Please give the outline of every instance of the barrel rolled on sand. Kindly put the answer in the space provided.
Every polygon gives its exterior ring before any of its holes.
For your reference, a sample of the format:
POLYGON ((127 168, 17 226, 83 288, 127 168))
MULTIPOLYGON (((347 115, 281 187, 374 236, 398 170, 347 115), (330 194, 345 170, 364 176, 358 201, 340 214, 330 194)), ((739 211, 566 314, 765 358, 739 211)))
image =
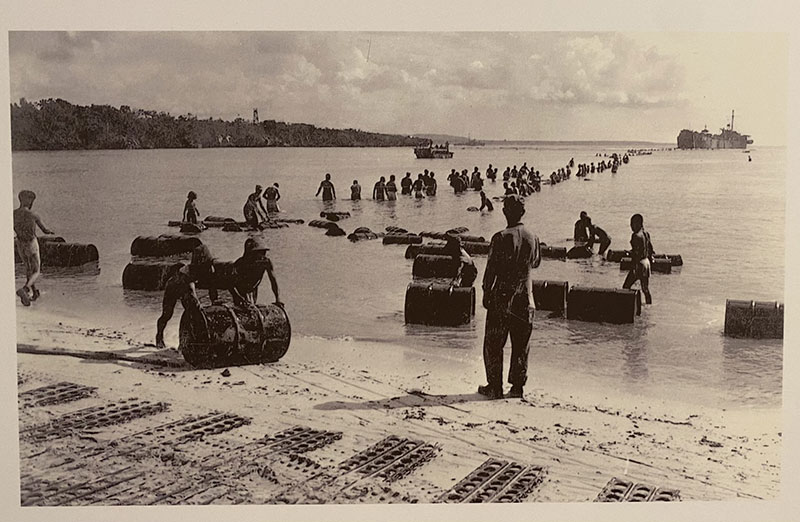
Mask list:
POLYGON ((726 300, 726 307, 724 329, 724 334, 731 337, 783 339, 784 305, 776 301, 767 301, 726 300))
POLYGON ((574 286, 569 290, 567 298, 567 319, 593 322, 603 322, 617 324, 633 323, 636 316, 641 314, 640 290, 636 290, 587 287, 574 286))
POLYGON ((288 316, 282 308, 274 304, 266 305, 259 304, 245 307, 234 307, 226 305, 213 305, 206 307, 185 310, 181 318, 179 350, 188 363, 197 368, 216 368, 225 366, 269 363, 277 361, 288 351, 291 338, 291 327, 288 316))
POLYGON ((140 236, 134 239, 131 245, 131 255, 149 257, 163 257, 191 252, 196 247, 202 245, 202 239, 195 237, 191 237, 165 234, 157 237, 151 236, 140 236))
POLYGON ((419 324, 439 326, 456 326, 470 323, 475 312, 475 287, 455 287, 445 283, 431 283, 423 281, 414 281, 408 285, 406 293, 404 311, 406 324, 419 324))
POLYGON ((569 285, 567 281, 533 280, 533 293, 535 306, 536 310, 548 311, 560 313, 564 313, 566 309, 569 285))
POLYGON ((456 277, 460 263, 460 259, 455 259, 449 255, 438 255, 420 254, 415 257, 412 270, 412 275, 414 279, 436 278, 452 278, 456 277))
POLYGON ((123 288, 131 290, 156 291, 160 291, 164 289, 166 283, 170 276, 179 270, 184 264, 167 261, 135 261, 128 264, 123 271, 122 280, 123 288))

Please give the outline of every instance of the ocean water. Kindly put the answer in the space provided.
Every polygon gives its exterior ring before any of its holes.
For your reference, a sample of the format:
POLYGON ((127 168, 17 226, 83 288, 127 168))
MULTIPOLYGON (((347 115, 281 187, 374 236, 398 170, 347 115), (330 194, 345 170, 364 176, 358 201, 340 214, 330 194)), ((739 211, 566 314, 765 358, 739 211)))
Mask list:
MULTIPOLYGON (((527 198, 524 224, 549 245, 566 246, 581 209, 612 236, 612 250, 629 246, 629 217, 641 212, 657 253, 682 254, 685 265, 671 274, 654 274, 650 281, 654 302, 633 325, 606 325, 537 317, 531 340, 531 378, 545 374, 600 389, 720 407, 773 407, 781 404, 783 342, 772 340, 734 340, 722 336, 726 299, 783 300, 786 149, 760 147, 751 151, 752 163, 742 151, 661 151, 634 157, 616 173, 592 174, 586 182, 575 177, 527 198)), ((19 316, 39 311, 96 322, 97 327, 121 329, 142 343, 152 342, 161 303, 161 293, 123 291, 121 273, 130 259, 130 244, 136 236, 178 232, 166 222, 180 219, 187 191, 197 191, 200 215, 230 216, 240 220, 243 203, 256 184, 280 183, 283 217, 317 219, 324 204, 313 196, 326 171, 332 174, 339 198, 333 208, 353 214, 339 224, 348 232, 362 225, 381 232, 389 224, 417 232, 467 226, 471 234, 489 237, 506 225, 498 202, 493 213, 466 212, 467 207, 481 205, 477 192, 456 196, 445 182, 450 169, 498 167, 527 164, 547 175, 573 158, 576 163, 596 161, 595 153, 622 152, 627 146, 539 144, 457 148, 451 160, 417 160, 410 149, 293 148, 50 152, 13 153, 13 193, 26 188, 38 193, 34 209, 47 225, 69 241, 96 244, 100 253, 100 273, 47 269, 40 284, 44 297, 29 310, 18 309, 19 316), (424 168, 434 170, 441 186, 436 198, 377 203, 368 198, 379 176, 417 174, 424 168), (357 178, 367 199, 351 203, 348 186, 357 178)), ((484 322, 479 280, 475 321, 459 329, 406 326, 403 319, 404 293, 411 278, 412 261, 404 258, 405 246, 383 246, 380 240, 355 243, 325 236, 322 230, 302 225, 263 231, 295 335, 322 337, 335 342, 369 341, 413 347, 420 355, 435 352, 481 365, 484 322)), ((618 264, 595 259, 572 261, 544 260, 532 277, 602 287, 620 287, 625 277, 618 264)), ((200 235, 218 259, 232 260, 239 256, 248 233, 229 233, 213 228, 200 235)), ((167 342, 176 345, 180 304, 167 332, 167 342)), ((489 197, 502 195, 502 183, 486 183, 489 197)), ((273 300, 267 283, 258 296, 263 303, 273 300)), ((485 257, 475 259, 482 278, 485 257)), ((17 285, 23 279, 17 265, 17 285)))

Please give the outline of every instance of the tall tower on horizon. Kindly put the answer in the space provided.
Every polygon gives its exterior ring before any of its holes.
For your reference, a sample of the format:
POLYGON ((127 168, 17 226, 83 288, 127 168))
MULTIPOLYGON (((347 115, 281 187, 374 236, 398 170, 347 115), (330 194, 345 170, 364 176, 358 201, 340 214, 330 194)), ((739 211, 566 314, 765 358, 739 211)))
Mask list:
POLYGON ((254 124, 258 124, 259 122, 258 110, 259 109, 255 108, 253 110, 253 122, 254 124))

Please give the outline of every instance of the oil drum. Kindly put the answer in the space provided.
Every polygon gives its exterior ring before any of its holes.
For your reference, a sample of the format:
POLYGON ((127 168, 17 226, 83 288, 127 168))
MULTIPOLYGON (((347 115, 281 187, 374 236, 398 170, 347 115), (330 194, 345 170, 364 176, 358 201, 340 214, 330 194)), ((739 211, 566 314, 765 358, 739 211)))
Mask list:
POLYGON ((291 338, 291 326, 286 312, 280 307, 274 304, 237 307, 216 304, 210 306, 185 310, 181 318, 179 348, 185 360, 195 368, 213 368, 234 365, 242 365, 268 363, 278 361, 288 350, 291 338))
POLYGON ((459 288, 446 283, 432 283, 424 281, 414 281, 408 285, 405 298, 404 314, 406 324, 420 324, 440 326, 456 326, 470 323, 475 313, 475 291, 474 287, 459 288))

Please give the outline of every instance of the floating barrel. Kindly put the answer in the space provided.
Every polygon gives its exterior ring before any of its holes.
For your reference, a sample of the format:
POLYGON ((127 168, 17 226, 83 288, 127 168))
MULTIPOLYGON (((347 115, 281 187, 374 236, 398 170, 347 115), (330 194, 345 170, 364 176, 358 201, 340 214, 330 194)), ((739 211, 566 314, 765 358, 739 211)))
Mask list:
POLYGON ((169 221, 168 222, 168 226, 173 227, 180 227, 184 222, 176 220, 171 220, 169 221))
MULTIPOLYGON (((672 264, 670 259, 660 258, 654 258, 650 264, 651 268, 651 272, 655 272, 668 274, 671 273, 672 264)), ((634 265, 632 258, 626 257, 620 261, 620 270, 631 270, 634 265)))
POLYGON ((200 224, 190 223, 185 223, 180 226, 180 232, 187 234, 196 234, 202 232, 203 228, 200 224))
POLYGON ((294 224, 301 224, 305 223, 303 219, 285 218, 273 218, 272 220, 277 223, 294 224))
POLYGON ((346 237, 353 242, 376 239, 380 237, 378 234, 371 232, 353 232, 346 237))
POLYGON ((345 236, 346 232, 337 225, 334 224, 334 226, 328 227, 328 229, 325 234, 327 236, 337 237, 340 236, 345 236))
POLYGON ((409 234, 408 230, 405 229, 400 227, 392 226, 388 226, 384 228, 386 232, 392 234, 409 234))
POLYGON ((225 223, 222 228, 222 231, 227 232, 240 232, 244 230, 238 223, 234 222, 228 222, 230 223, 225 223))
POLYGON ((83 265, 87 263, 95 262, 99 260, 99 254, 97 248, 92 244, 81 244, 61 242, 54 240, 46 240, 39 245, 40 251, 40 258, 42 267, 50 266, 55 267, 74 267, 83 265))
POLYGON ((675 267, 676 266, 683 266, 682 256, 678 254, 657 254, 653 255, 654 259, 666 259, 670 261, 671 266, 675 267))
POLYGON ((329 221, 319 220, 311 220, 308 224, 308 226, 319 228, 325 228, 325 229, 329 228, 333 226, 339 226, 334 223, 329 221))
MULTIPOLYGON (((404 256, 408 259, 412 259, 420 254, 443 255, 447 255, 446 243, 432 242, 424 245, 418 244, 409 246, 404 256)), ((487 242, 463 242, 461 246, 470 256, 477 256, 488 255, 490 244, 487 242)))
POLYGON ((482 242, 464 241, 461 246, 468 254, 472 256, 477 255, 488 255, 490 247, 490 242, 482 242))
POLYGON ((465 242, 469 242, 482 243, 486 242, 486 241, 485 237, 481 236, 474 236, 461 234, 457 234, 457 236, 461 239, 462 243, 465 242))
POLYGON ((426 244, 409 245, 405 253, 405 259, 414 259, 419 254, 445 255, 446 253, 444 248, 447 243, 441 242, 430 242, 426 244))
POLYGON ((383 245, 398 244, 422 244, 422 237, 414 234, 388 234, 383 237, 383 245))
POLYGON ((336 221, 350 217, 350 212, 346 211, 323 211, 319 214, 321 218, 325 218, 331 221, 336 221))
POLYGON ((204 225, 210 228, 220 228, 224 227, 228 223, 236 223, 235 219, 229 217, 211 216, 207 216, 203 221, 204 225))
POLYGON ((568 250, 566 253, 566 258, 571 259, 583 259, 592 257, 593 253, 589 247, 585 245, 576 245, 568 250))
POLYGON ((122 280, 123 288, 133 290, 159 291, 164 289, 166 283, 170 276, 184 265, 179 263, 164 261, 137 261, 128 264, 123 271, 122 280))
POLYGON ((289 224, 273 221, 275 220, 266 221, 262 222, 257 227, 261 230, 269 229, 288 228, 289 224))
POLYGON ((180 320, 180 337, 179 348, 185 360, 195 368, 213 368, 234 365, 256 364, 274 362, 280 359, 288 350, 291 338, 291 326, 286 312, 279 306, 271 304, 242 307, 233 307, 225 305, 213 305, 206 307, 185 310, 180 320))
POLYGON ((562 313, 566 310, 568 289, 569 285, 566 281, 533 280, 533 293, 535 306, 536 310, 549 311, 562 313))
POLYGON ((475 312, 475 291, 474 287, 461 288, 452 286, 446 283, 433 283, 421 281, 414 281, 408 285, 405 298, 405 323, 410 324, 421 324, 441 326, 454 326, 468 324, 475 312))
POLYGON ((571 319, 594 322, 604 322, 618 324, 633 323, 636 315, 641 313, 640 290, 616 289, 585 287, 575 287, 569 290, 567 301, 567 318, 571 319))
POLYGON ((477 212, 479 211, 478 207, 474 206, 470 206, 469 208, 468 206, 466 210, 470 212, 477 212))
POLYGON ((541 257, 549 259, 556 259, 565 260, 567 257, 567 251, 566 247, 541 246, 540 249, 541 257))
POLYGON ((456 234, 460 235, 469 232, 469 228, 461 226, 463 227, 456 227, 446 231, 446 234, 456 234))
POLYGON ((157 237, 149 236, 140 236, 134 239, 131 245, 131 255, 157 257, 167 256, 190 252, 198 246, 202 245, 202 241, 196 237, 190 237, 165 234, 157 237))
POLYGON ((354 232, 347 236, 349 240, 354 242, 364 240, 369 240, 376 239, 380 236, 372 231, 367 227, 359 227, 354 230, 354 232))
POLYGON ((434 278, 454 278, 458 273, 458 269, 460 264, 460 260, 448 255, 440 255, 420 254, 415 257, 412 270, 412 275, 415 279, 434 278))
POLYGON ((726 300, 726 309, 724 330, 725 336, 755 338, 774 338, 783 339, 784 305, 778 302, 769 302, 734 300, 726 300))
POLYGON ((627 258, 631 257, 631 252, 626 250, 608 250, 606 253, 606 260, 613 262, 621 262, 622 259, 627 257, 627 258))

